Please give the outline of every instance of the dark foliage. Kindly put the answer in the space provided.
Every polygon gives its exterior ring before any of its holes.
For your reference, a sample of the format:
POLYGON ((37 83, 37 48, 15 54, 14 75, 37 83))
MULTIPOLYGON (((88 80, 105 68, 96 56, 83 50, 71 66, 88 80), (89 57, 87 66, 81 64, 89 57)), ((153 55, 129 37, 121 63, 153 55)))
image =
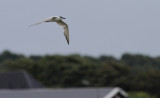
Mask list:
POLYGON ((34 56, 27 57, 20 54, 11 53, 10 51, 4 51, 4 52, 0 54, 0 69, 1 71, 22 70, 20 69, 26 70, 30 73, 37 79, 42 82, 42 83, 48 87, 93 87, 114 86, 118 86, 128 91, 145 91, 151 94, 152 94, 156 95, 160 97, 159 93, 160 89, 160 59, 159 57, 155 58, 138 54, 139 55, 125 54, 119 60, 113 57, 109 56, 101 56, 98 58, 87 56, 81 56, 77 54, 73 55, 66 56, 58 55, 34 56))

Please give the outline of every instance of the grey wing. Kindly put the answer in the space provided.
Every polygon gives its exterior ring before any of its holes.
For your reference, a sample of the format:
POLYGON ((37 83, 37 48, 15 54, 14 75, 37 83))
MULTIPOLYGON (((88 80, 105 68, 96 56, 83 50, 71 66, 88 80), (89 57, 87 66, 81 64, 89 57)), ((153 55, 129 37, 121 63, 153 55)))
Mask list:
POLYGON ((64 30, 64 35, 66 39, 68 44, 69 44, 69 29, 67 24, 61 20, 59 21, 56 22, 56 23, 61 26, 64 30))
POLYGON ((28 27, 33 26, 46 22, 50 22, 48 21, 52 18, 48 18, 44 20, 34 24, 33 24, 28 27))

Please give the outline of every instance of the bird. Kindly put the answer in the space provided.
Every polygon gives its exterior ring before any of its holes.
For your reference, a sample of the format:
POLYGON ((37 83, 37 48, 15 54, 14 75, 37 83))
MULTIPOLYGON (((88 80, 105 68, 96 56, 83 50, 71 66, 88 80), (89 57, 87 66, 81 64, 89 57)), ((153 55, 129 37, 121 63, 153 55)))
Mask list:
POLYGON ((49 22, 55 22, 60 26, 62 27, 64 31, 64 35, 69 46, 69 30, 68 25, 64 22, 61 20, 65 19, 67 19, 61 16, 51 16, 53 17, 48 17, 48 18, 43 20, 39 22, 29 26, 29 27, 32 26, 38 25, 42 23, 49 22))

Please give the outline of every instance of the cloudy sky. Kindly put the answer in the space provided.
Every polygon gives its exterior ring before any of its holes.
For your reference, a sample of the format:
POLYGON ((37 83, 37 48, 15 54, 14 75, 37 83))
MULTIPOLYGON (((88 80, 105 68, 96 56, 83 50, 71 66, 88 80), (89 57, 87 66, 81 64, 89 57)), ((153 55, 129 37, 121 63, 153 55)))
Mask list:
POLYGON ((137 53, 144 54, 152 56, 160 56, 160 0, 1 0, 0 3, 0 42, 0 53, 6 49, 17 53, 21 53, 27 55, 31 55, 60 54, 65 55, 77 53, 83 55, 97 56, 104 55, 111 55, 116 57, 120 57, 124 53, 137 53), (70 45, 68 46, 64 36, 62 28, 55 23, 46 23, 32 27, 26 27, 29 25, 33 24, 51 16, 57 16, 60 15, 66 18, 65 22, 68 23, 70 32, 70 45))

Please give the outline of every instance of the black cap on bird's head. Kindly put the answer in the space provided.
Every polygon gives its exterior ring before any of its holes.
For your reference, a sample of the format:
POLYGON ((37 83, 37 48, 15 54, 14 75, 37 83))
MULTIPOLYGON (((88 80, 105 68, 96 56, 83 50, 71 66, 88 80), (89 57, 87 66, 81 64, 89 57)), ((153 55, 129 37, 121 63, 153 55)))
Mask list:
POLYGON ((59 17, 62 19, 67 19, 61 16, 59 17))

